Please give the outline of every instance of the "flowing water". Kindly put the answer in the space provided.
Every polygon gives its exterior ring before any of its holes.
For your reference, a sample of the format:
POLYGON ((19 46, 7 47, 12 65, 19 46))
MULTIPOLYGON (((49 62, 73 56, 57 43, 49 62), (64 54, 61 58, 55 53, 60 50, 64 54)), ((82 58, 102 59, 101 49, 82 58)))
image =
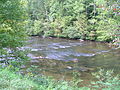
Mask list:
POLYGON ((37 69, 33 71, 40 74, 48 75, 46 76, 52 76, 56 79, 60 79, 71 80, 72 76, 73 78, 73 73, 78 72, 76 73, 80 73, 80 78, 82 78, 84 80, 91 80, 91 73, 95 71, 100 68, 109 69, 113 69, 119 73, 120 65, 120 50, 118 49, 112 48, 108 45, 104 43, 94 42, 87 41, 73 40, 62 39, 54 38, 43 38, 45 39, 38 37, 31 37, 29 41, 29 45, 26 47, 31 49, 31 53, 28 56, 32 58, 28 65, 29 67, 36 66, 37 68, 37 69))

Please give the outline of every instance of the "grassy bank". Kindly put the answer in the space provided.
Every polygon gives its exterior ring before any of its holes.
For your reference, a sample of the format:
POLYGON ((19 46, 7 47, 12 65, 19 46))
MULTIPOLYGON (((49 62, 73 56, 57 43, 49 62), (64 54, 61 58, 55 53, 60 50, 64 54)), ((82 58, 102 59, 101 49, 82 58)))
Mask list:
POLYGON ((85 87, 87 88, 83 87, 79 88, 75 86, 72 82, 70 83, 69 83, 65 81, 56 81, 52 79, 47 78, 44 76, 32 76, 28 75, 22 76, 21 74, 17 74, 14 72, 7 69, 0 69, 0 90, 89 90, 89 88, 85 87))
POLYGON ((119 76, 113 76, 113 71, 105 71, 102 69, 98 72, 93 74, 93 75, 96 79, 98 81, 91 82, 91 85, 87 85, 90 87, 78 87, 76 84, 77 80, 76 82, 70 81, 72 82, 63 81, 65 80, 59 81, 57 81, 50 78, 44 76, 40 76, 36 75, 35 76, 29 73, 23 76, 24 75, 19 74, 9 70, 10 69, 0 69, 0 90, 99 90, 97 89, 106 90, 119 90, 120 88, 120 83, 119 76))

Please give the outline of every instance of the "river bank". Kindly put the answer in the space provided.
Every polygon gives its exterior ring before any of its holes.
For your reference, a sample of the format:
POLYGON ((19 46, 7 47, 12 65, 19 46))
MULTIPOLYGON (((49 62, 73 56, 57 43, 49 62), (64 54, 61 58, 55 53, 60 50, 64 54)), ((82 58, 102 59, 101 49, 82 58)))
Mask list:
POLYGON ((88 41, 88 42, 92 42, 105 43, 109 45, 111 47, 115 48, 119 48, 120 47, 120 43, 118 42, 112 41, 106 42, 108 41, 98 41, 94 40, 80 39, 72 38, 62 37, 50 36, 52 37, 47 37, 36 35, 31 35, 28 37, 37 37, 41 38, 45 39, 43 38, 54 39, 60 39, 73 40, 77 40, 81 42, 88 41))

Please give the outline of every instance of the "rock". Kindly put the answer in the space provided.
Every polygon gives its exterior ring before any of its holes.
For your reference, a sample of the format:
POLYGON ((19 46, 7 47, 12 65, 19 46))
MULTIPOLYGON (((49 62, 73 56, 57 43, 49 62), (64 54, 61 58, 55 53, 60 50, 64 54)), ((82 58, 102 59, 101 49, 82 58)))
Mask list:
POLYGON ((0 63, 6 62, 5 61, 5 59, 1 58, 3 59, 0 58, 0 63))
POLYGON ((71 66, 67 66, 67 69, 72 69, 72 67, 71 66))
POLYGON ((52 37, 47 37, 50 39, 52 39, 52 37))
POLYGON ((39 63, 39 60, 32 60, 29 62, 34 63, 39 63))
POLYGON ((67 66, 67 69, 72 70, 74 70, 82 72, 86 72, 96 70, 94 68, 90 68, 83 66, 79 67, 75 67, 67 66))
POLYGON ((85 40, 79 39, 80 42, 83 42, 85 40))
POLYGON ((64 46, 59 46, 59 48, 67 48, 64 46))
POLYGON ((79 71, 86 72, 96 70, 94 68, 90 68, 86 67, 82 66, 84 67, 75 68, 79 71))
POLYGON ((52 65, 50 66, 56 66, 58 64, 54 62, 50 64, 52 65))
POLYGON ((78 60, 79 59, 75 58, 71 61, 76 62, 78 62, 78 60))
POLYGON ((38 51, 38 49, 31 49, 31 51, 38 51))
POLYGON ((26 68, 26 66, 25 65, 21 65, 21 68, 26 68))

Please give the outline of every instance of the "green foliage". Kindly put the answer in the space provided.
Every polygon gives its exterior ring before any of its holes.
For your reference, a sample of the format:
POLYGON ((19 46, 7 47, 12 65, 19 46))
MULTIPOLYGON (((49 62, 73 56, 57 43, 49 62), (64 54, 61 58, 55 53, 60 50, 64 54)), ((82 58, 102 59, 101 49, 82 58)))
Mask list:
POLYGON ((107 20, 102 21, 104 20, 99 21, 99 25, 98 25, 97 29, 96 33, 97 31, 97 40, 100 41, 108 41, 108 42, 113 40, 115 37, 117 31, 119 27, 118 28, 118 24, 116 20, 112 19, 105 19, 107 20), (116 27, 115 28, 115 26, 116 26, 116 27))
POLYGON ((19 74, 17 74, 8 70, 9 69, 3 69, 5 70, 0 69, 0 89, 3 90, 90 90, 89 88, 85 87, 78 87, 74 86, 72 82, 69 82, 69 83, 65 81, 56 81, 50 78, 48 78, 44 76, 37 76, 37 75, 35 76, 30 73, 29 73, 25 76, 23 76, 19 74))
POLYGON ((10 70, 4 69, 6 70, 0 70, 0 89, 3 90, 11 90, 9 89, 14 90, 24 90, 33 89, 31 90, 36 89, 37 85, 28 79, 26 78, 24 78, 20 75, 16 75, 16 74, 9 71, 10 70))
MULTIPOLYGON (((79 82, 78 79, 74 78, 76 80, 68 82, 63 80, 61 80, 57 81, 52 79, 53 78, 43 76, 41 75, 35 75, 29 72, 24 76, 23 76, 20 74, 16 74, 15 72, 11 71, 10 72, 10 68, 5 68, 7 69, 0 69, 0 88, 1 90, 3 89, 8 90, 12 89, 10 90, 29 90, 27 89, 34 90, 92 90, 90 89, 95 90, 101 89, 104 90, 119 90, 120 88, 120 82, 119 78, 120 78, 117 74, 117 76, 112 75, 114 74, 113 70, 106 71, 102 69, 99 69, 101 70, 97 72, 92 74, 97 80, 91 83, 91 86, 87 87, 77 87, 76 85, 82 81, 80 80, 79 82)), ((77 77, 80 76, 76 73, 74 73, 76 78, 77 77)))
POLYGON ((34 21, 29 21, 29 24, 30 22, 28 29, 27 27, 28 30, 27 31, 29 35, 41 35, 39 36, 43 35, 44 30, 43 32, 42 28, 43 26, 41 21, 36 20, 34 21), (33 30, 34 30, 34 31, 33 32, 33 30))
MULTIPOLYGON (((120 26, 119 16, 118 16, 112 13, 115 12, 111 9, 114 4, 110 2, 107 2, 107 0, 1 0, 0 3, 0 55, 0 59, 4 59, 4 63, 8 63, 9 70, 7 69, 3 69, 5 70, 0 69, 0 89, 13 90, 29 90, 27 89, 34 90, 89 90, 91 89, 86 87, 80 88, 82 87, 76 87, 77 82, 71 82, 69 83, 65 81, 55 81, 45 77, 37 76, 32 75, 34 74, 28 73, 28 76, 17 75, 16 73, 9 71, 12 70, 17 71, 20 69, 18 68, 14 68, 22 64, 23 64, 22 61, 27 60, 27 56, 26 51, 19 49, 25 44, 24 40, 26 40, 26 32, 30 35, 37 35, 46 37, 51 36, 61 37, 75 39, 84 39, 100 41, 105 41, 109 42, 112 41, 116 42, 120 42, 119 32, 119 24, 120 26), (30 19, 26 21, 27 17, 28 15, 30 19), (11 60, 9 60, 9 56, 10 57, 14 58, 11 60), (27 25, 25 24, 28 23, 27 25), (31 76, 33 77, 28 77, 31 76)), ((98 89, 116 89, 116 90, 120 88, 120 83, 119 76, 113 76, 113 71, 109 71, 105 72, 101 69, 98 73, 92 74, 99 80, 91 84, 98 89)), ((113 2, 116 3, 116 1, 113 2)))
POLYGON ((93 40, 100 41, 105 41, 110 42, 114 41, 116 42, 120 41, 117 39, 117 40, 115 39, 119 37, 117 36, 116 35, 116 30, 118 30, 119 26, 119 16, 114 14, 113 7, 114 9, 115 5, 119 6, 117 2, 118 1, 110 2, 112 1, 102 0, 61 0, 63 1, 55 0, 43 0, 37 1, 39 0, 34 0, 34 3, 29 1, 33 6, 33 9, 31 6, 30 11, 35 13, 29 14, 35 17, 33 18, 30 17, 33 22, 34 23, 32 28, 31 31, 33 35, 53 36, 58 37, 70 38, 81 39, 93 40), (38 22, 36 26, 35 24, 37 23, 33 20, 37 20, 38 22), (40 18, 38 15, 38 14, 41 16, 40 18), (37 6, 39 5, 40 7, 37 6), (42 24, 42 28, 41 26, 42 24), (37 26, 37 30, 36 28, 37 26), (38 28, 39 26, 39 30, 38 28), (39 23, 40 22, 42 23, 39 23))
POLYGON ((24 40, 26 35, 24 27, 24 23, 25 25, 24 21, 26 18, 25 8, 25 4, 23 0, 7 0, 3 1, 0 1, 0 10, 1 8, 0 13, 0 48, 6 47, 8 48, 12 48, 19 47, 23 45, 23 40, 24 40))
POLYGON ((81 35, 80 34, 79 30, 77 28, 73 27, 69 27, 63 31, 63 33, 66 37, 71 38, 80 38, 81 35))
POLYGON ((25 44, 25 41, 27 38, 26 30, 25 30, 27 15, 27 1, 25 0, 3 0, 1 1, 0 2, 0 60, 3 60, 3 64, 11 64, 11 62, 15 62, 16 64, 20 64, 20 60, 26 60, 25 57, 26 59, 26 54, 23 54, 23 51, 18 48, 21 47, 25 44), (10 59, 11 57, 12 59, 12 60, 10 59))
POLYGON ((118 75, 114 76, 114 74, 113 70, 105 71, 104 69, 100 69, 98 72, 91 74, 96 77, 97 81, 96 82, 92 82, 93 85, 91 86, 96 88, 98 89, 102 89, 105 90, 103 89, 108 90, 114 90, 112 89, 117 90, 119 90, 120 88, 120 82, 119 78, 120 78, 118 75))
POLYGON ((44 32, 44 36, 47 37, 54 36, 54 30, 49 30, 44 32))

